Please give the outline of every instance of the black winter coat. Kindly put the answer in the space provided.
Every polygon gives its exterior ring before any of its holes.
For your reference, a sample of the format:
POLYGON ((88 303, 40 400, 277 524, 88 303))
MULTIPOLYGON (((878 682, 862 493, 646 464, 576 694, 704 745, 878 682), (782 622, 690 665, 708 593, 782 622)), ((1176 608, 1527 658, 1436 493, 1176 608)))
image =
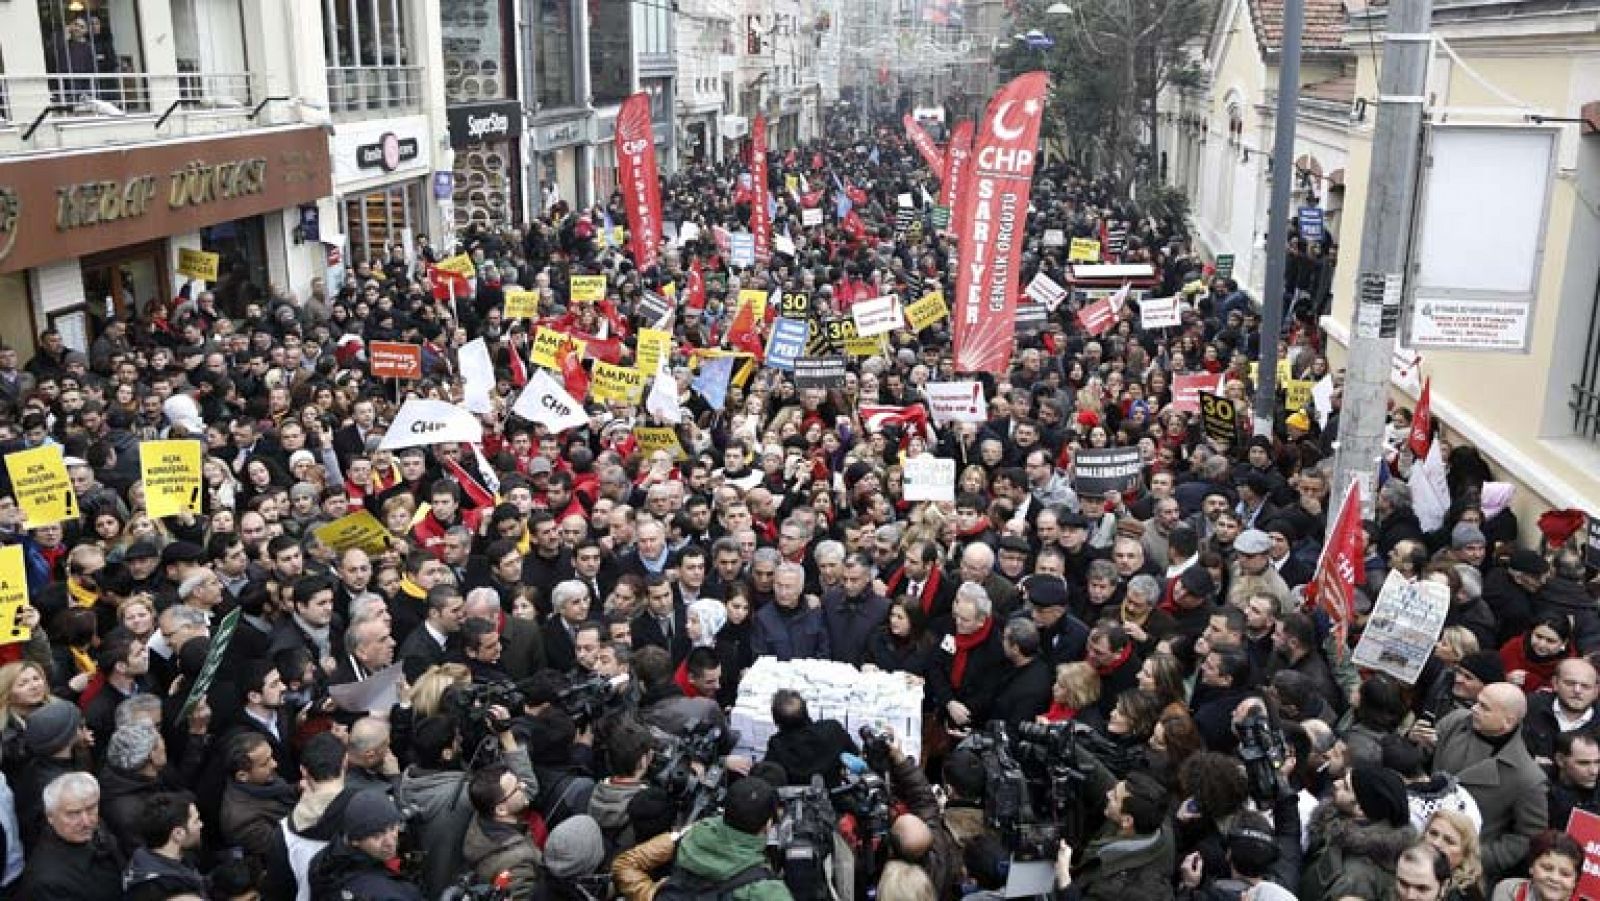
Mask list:
POLYGON ((122 897, 123 859, 112 836, 102 828, 88 844, 76 845, 64 841, 51 829, 47 827, 36 844, 28 849, 28 861, 16 897, 60 901, 117 901, 122 897))

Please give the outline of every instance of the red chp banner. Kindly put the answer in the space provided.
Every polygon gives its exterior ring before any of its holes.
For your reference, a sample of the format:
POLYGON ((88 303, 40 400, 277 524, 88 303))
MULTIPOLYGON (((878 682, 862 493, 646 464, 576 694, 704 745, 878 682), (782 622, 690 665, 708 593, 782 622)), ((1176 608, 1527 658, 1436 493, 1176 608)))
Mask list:
POLYGON ((973 123, 969 120, 962 120, 955 127, 944 155, 944 167, 942 171, 939 205, 949 209, 953 221, 957 210, 958 193, 961 180, 969 169, 973 136, 973 123))
POLYGON ((965 373, 988 372, 1004 377, 1014 346, 1016 309, 1027 212, 1048 80, 1047 72, 1031 72, 1004 86, 990 102, 975 146, 969 185, 964 191, 956 222, 959 239, 959 274, 952 316, 956 371, 965 373))
POLYGON ((767 152, 767 128, 764 116, 757 116, 751 126, 751 159, 752 189, 751 214, 749 224, 754 240, 755 258, 763 264, 771 258, 771 218, 768 204, 769 198, 767 152))
POLYGON ((1360 481, 1353 480, 1349 485, 1334 528, 1325 545, 1312 581, 1306 587, 1306 604, 1322 611, 1329 618, 1336 659, 1343 660, 1348 651, 1348 629, 1353 616, 1353 599, 1355 586, 1365 583, 1365 535, 1361 523, 1362 503, 1360 481))
POLYGON ((631 95, 623 102, 617 116, 615 130, 615 150, 619 168, 619 180, 623 190, 636 265, 640 271, 648 270, 658 262, 661 241, 662 219, 659 178, 654 145, 649 96, 642 92, 631 95))
POLYGON ((945 166, 943 157, 935 143, 922 126, 909 114, 905 114, 902 119, 909 137, 931 170, 936 173, 942 172, 945 166))

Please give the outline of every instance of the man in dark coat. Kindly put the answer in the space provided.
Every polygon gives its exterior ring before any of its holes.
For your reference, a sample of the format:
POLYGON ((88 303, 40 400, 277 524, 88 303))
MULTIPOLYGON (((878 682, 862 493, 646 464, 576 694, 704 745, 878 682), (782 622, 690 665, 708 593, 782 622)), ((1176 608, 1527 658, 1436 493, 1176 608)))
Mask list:
POLYGON ((840 753, 859 754, 858 746, 836 720, 812 721, 804 697, 794 690, 782 689, 774 694, 771 708, 772 718, 777 730, 769 739, 764 761, 783 766, 789 785, 809 785, 813 775, 821 774, 830 787, 836 786, 840 778, 840 753))
POLYGON ((1022 722, 1032 722, 1035 717, 1047 711, 1051 704, 1054 672, 1041 653, 1039 630, 1030 618, 1020 617, 1007 621, 1002 632, 1002 646, 1008 665, 999 690, 990 708, 990 719, 1002 720, 1011 728, 1022 722))
POLYGON ((1008 667, 1001 642, 1002 624, 996 620, 988 593, 978 584, 969 582, 962 585, 952 606, 953 631, 943 638, 931 661, 926 688, 929 698, 947 723, 958 728, 982 728, 990 719, 990 707, 1008 667))
POLYGON ((864 659, 868 643, 876 629, 886 620, 890 606, 888 600, 875 592, 872 583, 872 567, 858 555, 846 560, 843 586, 829 591, 823 598, 823 616, 828 632, 833 660, 859 666, 864 659))
POLYGON ((28 848, 27 862, 16 897, 65 901, 116 901, 122 897, 122 875, 124 861, 112 836, 100 824, 98 805, 100 794, 96 780, 86 773, 69 773, 56 778, 45 795, 46 828, 37 843, 28 848))
POLYGON ((1109 901, 1113 899, 1172 898, 1170 874, 1175 864, 1176 853, 1170 825, 1166 822, 1167 792, 1157 780, 1145 773, 1135 771, 1113 788, 1106 800, 1106 829, 1074 858, 1070 848, 1063 848, 1063 856, 1072 863, 1069 877, 1063 880, 1058 868, 1057 886, 1086 901, 1109 901))

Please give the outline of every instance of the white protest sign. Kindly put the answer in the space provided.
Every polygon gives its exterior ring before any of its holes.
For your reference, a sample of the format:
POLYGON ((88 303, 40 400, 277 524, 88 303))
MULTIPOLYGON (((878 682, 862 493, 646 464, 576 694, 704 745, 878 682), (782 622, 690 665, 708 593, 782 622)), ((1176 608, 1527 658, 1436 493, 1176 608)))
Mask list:
POLYGON ((387 450, 454 442, 478 443, 482 441, 483 425, 476 415, 462 407, 439 400, 412 398, 404 403, 382 439, 379 450, 387 450))
POLYGON ((1052 313, 1061 302, 1068 294, 1067 290, 1042 272, 1037 274, 1027 287, 1026 292, 1028 296, 1046 307, 1052 313))
POLYGON ((906 460, 904 464, 903 497, 908 501, 953 501, 955 496, 956 460, 936 457, 926 452, 906 460))
POLYGON ((914 207, 914 199, 912 194, 908 192, 897 195, 897 207, 901 209, 910 209, 914 207))
POLYGON ((513 413, 531 422, 543 425, 553 433, 587 425, 588 417, 581 403, 572 397, 565 389, 548 371, 541 369, 536 371, 512 408, 513 413))
POLYGON ((697 240, 700 235, 700 228, 698 224, 694 222, 685 222, 681 227, 678 234, 678 243, 680 246, 697 240))
POLYGON ((824 221, 824 216, 823 211, 819 208, 806 208, 802 210, 801 217, 802 225, 808 227, 821 226, 824 221))
POLYGON ((925 385, 925 393, 932 411, 932 417, 935 422, 958 422, 985 423, 988 418, 988 408, 981 384, 975 381, 957 381, 953 382, 931 382, 925 385))
POLYGON ((1386 672, 1409 684, 1415 684, 1441 633, 1450 608, 1449 587, 1431 580, 1408 581, 1401 573, 1391 571, 1384 584, 1353 655, 1355 665, 1386 672))
POLYGON ((464 384, 464 407, 474 413, 490 413, 493 409, 491 397, 496 384, 492 360, 484 338, 478 338, 463 346, 459 352, 459 362, 464 384))
POLYGON ((778 253, 790 256, 796 256, 796 247, 792 239, 782 234, 775 234, 773 237, 773 249, 778 253))
POLYGON ((403 664, 399 661, 359 682, 329 686, 328 693, 340 710, 357 713, 387 714, 398 701, 398 685, 403 677, 403 664))
POLYGON ((897 295, 886 295, 881 297, 856 302, 851 310, 856 326, 858 336, 864 338, 885 334, 904 327, 904 313, 897 295))
POLYGON ((1059 247, 1066 246, 1067 242, 1064 230, 1058 229, 1047 229, 1044 233, 1042 240, 1043 247, 1059 247))
POLYGON ((731 236, 730 249, 730 262, 733 266, 749 268, 755 264, 755 252, 754 235, 747 233, 739 233, 731 236))
POLYGON ((1141 321, 1141 328, 1147 330, 1181 326, 1181 315, 1178 296, 1166 298, 1156 298, 1140 301, 1141 321))

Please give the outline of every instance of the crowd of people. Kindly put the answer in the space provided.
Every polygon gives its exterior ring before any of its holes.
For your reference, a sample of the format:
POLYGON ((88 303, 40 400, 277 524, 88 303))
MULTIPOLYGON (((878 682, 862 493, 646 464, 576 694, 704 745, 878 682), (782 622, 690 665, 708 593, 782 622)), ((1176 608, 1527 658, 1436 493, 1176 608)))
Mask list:
POLYGON ((0 348, 0 451, 60 445, 82 515, 62 523, 25 524, 10 483, 0 484, 0 540, 24 549, 30 599, 0 655, 0 899, 435 899, 457 885, 490 897, 568 901, 812 898, 780 863, 799 788, 861 785, 863 758, 893 802, 880 829, 841 808, 832 827, 857 858, 854 892, 888 901, 1002 898, 1036 827, 1059 839, 1036 851, 1059 899, 1571 899, 1585 853, 1563 830, 1573 812, 1600 813, 1596 704, 1600 614, 1577 551, 1528 545, 1501 483, 1473 447, 1449 449, 1448 509, 1419 520, 1407 483, 1406 410, 1397 408, 1348 634, 1307 598, 1327 529, 1341 379, 1322 354, 1316 303, 1297 306, 1281 346, 1293 377, 1331 382, 1323 410, 1279 407, 1269 436, 1221 442, 1172 402, 1175 376, 1217 373, 1244 420, 1263 326, 1253 300, 1191 250, 1180 222, 1154 219, 1069 163, 1036 174, 1021 285, 1041 271, 1070 286, 1065 247, 1042 238, 1122 236, 1115 260, 1152 266, 1158 295, 1182 298, 1182 326, 1146 332, 1131 302, 1102 334, 1085 335, 1073 297, 1019 341, 1007 373, 955 373, 948 320, 894 332, 874 356, 849 356, 842 385, 805 387, 761 359, 768 322, 728 347, 741 289, 806 295, 812 332, 867 297, 953 295, 958 246, 930 204, 938 182, 894 128, 852 135, 836 127, 824 143, 769 155, 773 226, 794 248, 737 268, 718 234, 745 231, 755 201, 746 160, 693 164, 663 180, 664 215, 680 235, 645 272, 605 223, 627 221, 620 195, 590 210, 556 203, 525 228, 391 248, 387 259, 357 261, 339 283, 184 290, 101 326, 86 354, 45 331, 30 359, 0 348), (785 690, 770 699, 775 732, 758 761, 723 743, 691 767, 704 805, 688 818, 681 784, 660 775, 681 741, 725 733, 743 674, 759 657, 820 658, 903 675, 925 698, 916 757, 893 735, 857 736, 809 712, 816 700, 785 690), (537 328, 587 339, 587 357, 633 366, 641 327, 667 328, 678 418, 637 403, 588 401, 586 425, 555 434, 512 414, 537 328), (1350 652, 1388 573, 1447 586, 1450 611, 1416 683, 1355 667, 1350 652), (459 348, 484 338, 497 375, 481 443, 381 448, 386 428, 408 397, 463 402, 459 348), (1020 748, 1042 735, 1071 740, 1079 789, 1020 824, 998 796, 996 745, 1020 748), (203 441, 203 513, 151 518, 140 479, 142 440, 203 441), (1082 448, 1138 448, 1144 469, 1127 490, 1088 492, 1072 468, 1082 448), (979 380, 987 421, 947 423, 916 415, 931 381, 979 380), (404 384, 370 377, 362 348, 373 339, 421 345, 423 377, 404 384), (952 501, 907 500, 907 465, 925 453, 957 462, 952 501), (334 542, 326 526, 365 510, 387 529, 379 545, 334 542), (723 397, 695 379, 715 349, 742 352, 723 397), (459 251, 475 263, 466 294, 442 293, 435 263, 459 251), (672 421, 683 454, 641 447, 634 429, 672 421), (537 323, 506 316, 507 291, 537 293, 537 323), (569 288, 575 275, 604 275, 604 299, 579 303, 569 288))

